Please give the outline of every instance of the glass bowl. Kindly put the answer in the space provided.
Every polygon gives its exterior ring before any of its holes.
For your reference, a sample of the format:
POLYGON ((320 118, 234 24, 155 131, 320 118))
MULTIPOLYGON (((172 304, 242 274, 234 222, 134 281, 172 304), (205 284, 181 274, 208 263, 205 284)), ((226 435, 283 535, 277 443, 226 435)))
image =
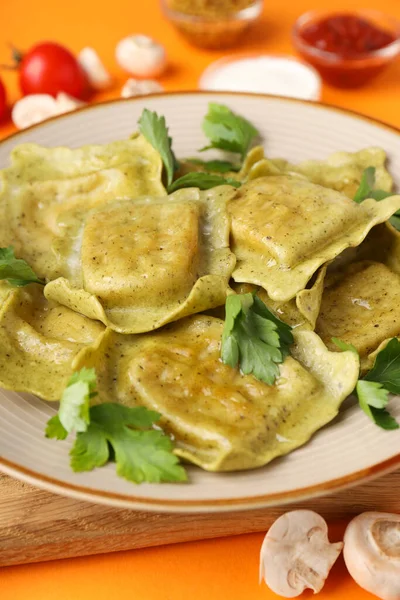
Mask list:
POLYGON ((170 0, 161 0, 161 5, 165 16, 188 41, 192 44, 200 47, 212 49, 221 49, 233 46, 238 43, 254 22, 258 20, 262 12, 263 4, 263 0, 255 0, 247 7, 237 11, 230 13, 212 16, 201 16, 179 11, 173 8, 173 2, 170 0))
POLYGON ((393 18, 377 10, 360 10, 337 11, 321 10, 310 11, 304 14, 296 21, 292 33, 293 45, 302 57, 319 71, 324 80, 337 87, 359 87, 377 75, 400 55, 400 22, 393 18), (350 57, 346 57, 339 53, 322 49, 311 43, 303 36, 305 30, 327 18, 343 15, 356 17, 391 35, 392 39, 387 45, 375 50, 366 50, 350 57))

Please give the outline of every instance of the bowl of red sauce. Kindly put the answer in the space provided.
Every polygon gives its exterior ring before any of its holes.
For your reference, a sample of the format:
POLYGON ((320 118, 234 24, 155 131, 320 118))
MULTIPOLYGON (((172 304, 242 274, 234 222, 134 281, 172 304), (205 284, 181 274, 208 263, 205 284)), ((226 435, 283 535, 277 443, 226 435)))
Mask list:
POLYGON ((316 68, 327 82, 337 87, 356 87, 361 86, 381 72, 390 63, 400 56, 400 22, 377 10, 366 10, 336 11, 336 12, 320 10, 311 11, 304 14, 295 23, 292 34, 293 44, 302 57, 316 68))

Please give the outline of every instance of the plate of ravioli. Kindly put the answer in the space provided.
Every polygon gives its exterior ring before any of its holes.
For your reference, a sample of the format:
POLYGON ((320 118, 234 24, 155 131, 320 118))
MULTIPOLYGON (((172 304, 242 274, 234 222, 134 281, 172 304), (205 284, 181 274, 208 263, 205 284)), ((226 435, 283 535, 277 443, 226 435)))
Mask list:
POLYGON ((326 494, 384 473, 400 466, 400 155, 400 133, 394 128, 340 109, 297 100, 249 94, 180 92, 110 102, 85 108, 19 132, 0 143, 0 471, 51 491, 86 500, 135 509, 184 512, 223 511, 283 504, 326 494))

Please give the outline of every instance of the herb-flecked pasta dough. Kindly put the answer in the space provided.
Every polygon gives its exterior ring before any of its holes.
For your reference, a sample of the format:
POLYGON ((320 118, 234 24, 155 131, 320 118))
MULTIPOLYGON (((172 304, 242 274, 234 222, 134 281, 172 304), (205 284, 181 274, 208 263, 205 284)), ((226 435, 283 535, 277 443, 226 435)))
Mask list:
POLYGON ((280 367, 280 376, 275 385, 271 386, 257 380, 251 375, 243 375, 220 361, 220 347, 223 322, 218 319, 201 315, 181 320, 151 334, 127 336, 108 331, 99 349, 91 350, 91 364, 95 365, 99 383, 99 402, 111 398, 127 406, 144 406, 162 414, 161 426, 174 437, 178 455, 210 471, 224 471, 254 468, 266 464, 274 458, 286 454, 307 441, 313 433, 336 416, 342 402, 353 390, 358 377, 359 363, 357 356, 350 352, 341 353, 329 352, 315 333, 308 331, 297 331, 292 354, 280 367))
POLYGON ((13 245, 17 256, 26 260, 39 276, 52 279, 60 275, 62 268, 51 251, 51 245, 57 239, 62 238, 69 223, 70 212, 84 214, 89 210, 120 198, 135 198, 143 195, 164 196, 166 192, 161 180, 162 163, 159 155, 142 135, 135 135, 129 140, 102 145, 93 145, 75 149, 63 147, 55 148, 46 148, 33 144, 24 144, 16 147, 11 154, 11 166, 1 171, 0 216, 4 225, 0 230, 0 246, 13 245))
POLYGON ((372 227, 387 220, 400 206, 400 196, 392 196, 380 202, 369 199, 358 205, 339 192, 294 177, 282 175, 256 179, 242 186, 228 205, 232 221, 232 249, 238 259, 232 278, 237 282, 251 283, 264 288, 273 301, 286 302, 295 297, 297 293, 306 287, 308 282, 319 267, 335 258, 347 248, 358 246, 365 238, 372 227))
POLYGON ((163 199, 142 199, 135 201, 116 202, 88 213, 83 223, 77 218, 75 230, 71 230, 67 243, 56 251, 63 253, 66 277, 50 282, 45 289, 46 297, 65 305, 122 333, 137 333, 149 331, 174 320, 224 304, 229 288, 228 283, 235 264, 235 257, 229 248, 229 221, 226 209, 227 200, 233 195, 234 189, 229 186, 221 186, 205 192, 194 189, 181 190, 163 199))

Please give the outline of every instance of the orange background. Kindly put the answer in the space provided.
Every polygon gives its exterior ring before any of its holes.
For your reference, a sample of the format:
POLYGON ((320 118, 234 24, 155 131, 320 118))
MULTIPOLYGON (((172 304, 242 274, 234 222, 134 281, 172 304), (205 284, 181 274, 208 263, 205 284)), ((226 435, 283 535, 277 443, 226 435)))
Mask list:
MULTIPOLYGON (((258 557, 263 534, 245 536, 84 558, 5 568, 0 571, 0 600, 133 600, 186 600, 188 596, 194 600, 271 600, 277 597, 258 583, 258 557)), ((9 52, 7 42, 12 42, 23 50, 40 41, 49 39, 63 43, 76 52, 86 45, 95 47, 115 77, 114 89, 95 97, 95 101, 117 96, 126 78, 114 61, 114 47, 120 38, 131 33, 147 33, 159 39, 167 48, 170 67, 161 80, 166 89, 195 89, 203 69, 212 61, 228 53, 207 51, 190 47, 163 19, 156 0, 68 0, 62 3, 51 0, 0 0, 0 63, 8 62, 9 52)), ((400 127, 400 60, 368 86, 358 90, 337 90, 324 85, 323 101, 360 111, 400 127)), ((264 17, 246 42, 231 52, 254 50, 291 53, 290 30, 295 19, 304 11, 318 7, 349 7, 349 2, 330 0, 286 0, 279 2, 266 1, 264 17)), ((374 597, 361 591, 351 580, 340 558, 319 598, 323 600, 350 598, 354 600, 368 600, 374 597)), ((400 4, 398 0, 382 0, 367 4, 400 18, 400 4)), ((3 77, 8 89, 10 103, 19 97, 16 73, 4 72, 3 77)), ((14 130, 9 120, 0 126, 0 138, 14 130)), ((344 526, 332 526, 332 541, 340 539, 344 526)), ((351 0, 352 7, 364 7, 364 0, 351 0)))

